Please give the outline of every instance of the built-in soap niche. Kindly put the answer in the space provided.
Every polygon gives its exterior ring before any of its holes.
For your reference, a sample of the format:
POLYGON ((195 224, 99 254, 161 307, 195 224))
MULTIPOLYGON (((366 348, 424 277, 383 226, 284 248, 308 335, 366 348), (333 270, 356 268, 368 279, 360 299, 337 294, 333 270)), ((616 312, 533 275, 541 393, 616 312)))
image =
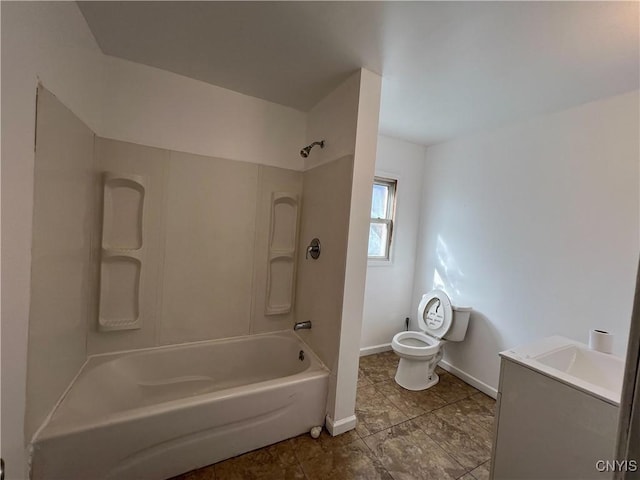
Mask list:
POLYGON ((145 190, 142 177, 131 175, 118 175, 111 173, 105 173, 104 178, 103 240, 102 248, 122 250, 136 250, 141 248, 143 243, 142 232, 142 219, 145 190))
POLYGON ((108 172, 103 175, 103 212, 101 262, 100 275, 99 324, 100 331, 126 330, 140 328, 140 287, 144 248, 143 220, 145 195, 146 190, 144 176, 108 172))
POLYGON ((139 315, 139 294, 141 263, 139 259, 128 256, 104 253, 101 264, 100 293, 100 328, 105 331, 135 329, 140 328, 139 315))
POLYGON ((295 288, 296 258, 298 238, 298 229, 300 209, 298 196, 292 193, 280 192, 273 192, 271 199, 271 208, 266 298, 265 307, 265 315, 277 315, 291 312, 294 304, 295 288))

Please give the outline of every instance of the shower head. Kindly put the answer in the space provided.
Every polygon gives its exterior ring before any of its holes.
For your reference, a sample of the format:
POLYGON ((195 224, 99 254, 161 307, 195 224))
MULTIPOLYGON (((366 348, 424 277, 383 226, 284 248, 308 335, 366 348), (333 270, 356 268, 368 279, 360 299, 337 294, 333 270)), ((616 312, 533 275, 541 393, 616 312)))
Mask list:
POLYGON ((307 146, 302 149, 301 149, 300 153, 301 157, 306 158, 308 157, 311 150, 315 145, 319 145, 321 147, 319 148, 324 148, 324 140, 320 141, 316 141, 307 146))

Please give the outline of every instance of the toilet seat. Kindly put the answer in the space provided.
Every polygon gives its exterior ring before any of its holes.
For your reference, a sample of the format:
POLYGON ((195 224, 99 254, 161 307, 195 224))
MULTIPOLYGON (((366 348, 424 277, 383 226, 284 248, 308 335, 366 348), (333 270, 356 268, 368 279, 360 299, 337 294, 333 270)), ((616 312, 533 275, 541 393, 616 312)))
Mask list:
POLYGON ((392 340, 392 347, 396 352, 400 354, 418 357, 425 357, 437 354, 443 342, 422 332, 412 331, 404 331, 395 335, 392 340))
POLYGON ((443 338, 451 328, 452 324, 453 313, 450 299, 444 291, 440 290, 433 290, 423 296, 418 307, 418 325, 420 329, 427 334, 438 339, 443 338))

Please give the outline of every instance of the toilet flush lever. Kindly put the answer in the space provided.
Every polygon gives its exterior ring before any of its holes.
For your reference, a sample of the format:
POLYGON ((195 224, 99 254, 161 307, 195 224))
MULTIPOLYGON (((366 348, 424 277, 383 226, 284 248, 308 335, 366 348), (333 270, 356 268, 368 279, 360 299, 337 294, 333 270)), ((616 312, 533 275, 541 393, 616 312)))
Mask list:
POLYGON ((306 254, 305 258, 308 259, 310 255, 311 257, 314 260, 319 258, 321 252, 321 248, 320 241, 318 238, 314 238, 309 245, 306 250, 306 254))

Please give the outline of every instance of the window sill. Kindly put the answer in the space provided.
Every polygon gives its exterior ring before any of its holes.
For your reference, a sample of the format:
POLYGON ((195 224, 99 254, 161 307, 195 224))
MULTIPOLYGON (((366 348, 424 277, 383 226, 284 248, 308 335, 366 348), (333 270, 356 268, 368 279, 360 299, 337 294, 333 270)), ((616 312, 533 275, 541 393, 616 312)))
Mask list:
POLYGON ((367 266, 370 267, 388 267, 393 266, 393 263, 391 259, 368 259, 368 263, 367 266))

